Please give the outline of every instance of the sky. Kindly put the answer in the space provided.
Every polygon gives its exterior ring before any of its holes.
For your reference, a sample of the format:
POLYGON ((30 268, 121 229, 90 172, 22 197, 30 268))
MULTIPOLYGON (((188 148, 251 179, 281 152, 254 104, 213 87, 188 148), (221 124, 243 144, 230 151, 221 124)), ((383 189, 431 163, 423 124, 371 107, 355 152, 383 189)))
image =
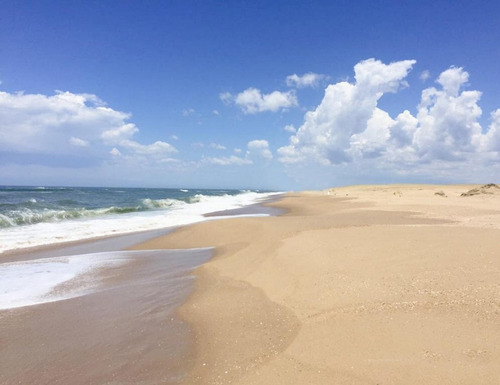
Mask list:
POLYGON ((14 1, 0 1, 0 185, 225 188, 288 190, 318 189, 353 184, 420 183, 500 183, 500 3, 496 1, 297 1, 292 0, 260 1, 169 0, 161 1, 14 1))

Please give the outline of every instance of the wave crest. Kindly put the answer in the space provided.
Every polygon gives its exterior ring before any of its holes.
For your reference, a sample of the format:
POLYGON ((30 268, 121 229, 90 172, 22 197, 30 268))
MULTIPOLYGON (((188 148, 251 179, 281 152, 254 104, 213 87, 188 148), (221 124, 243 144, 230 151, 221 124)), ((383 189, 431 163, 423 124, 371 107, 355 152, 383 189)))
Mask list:
POLYGON ((176 199, 157 199, 155 200, 147 198, 141 201, 142 206, 147 209, 161 209, 175 207, 173 206, 178 206, 184 204, 184 202, 176 199))

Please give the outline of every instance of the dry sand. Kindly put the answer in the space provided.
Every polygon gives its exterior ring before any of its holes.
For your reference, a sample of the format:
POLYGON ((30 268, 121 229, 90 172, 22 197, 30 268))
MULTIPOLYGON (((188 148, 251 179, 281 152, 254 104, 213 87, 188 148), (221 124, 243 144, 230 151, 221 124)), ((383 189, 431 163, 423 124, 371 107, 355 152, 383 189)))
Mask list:
POLYGON ((459 195, 479 186, 399 186, 359 186, 288 195, 283 200, 272 204, 289 210, 284 216, 263 218, 235 218, 198 224, 180 229, 166 236, 141 244, 141 248, 167 248, 216 247, 216 257, 195 271, 198 278, 195 292, 180 310, 180 315, 194 327, 196 351, 188 384, 500 384, 500 193, 484 193, 464 197, 459 195))

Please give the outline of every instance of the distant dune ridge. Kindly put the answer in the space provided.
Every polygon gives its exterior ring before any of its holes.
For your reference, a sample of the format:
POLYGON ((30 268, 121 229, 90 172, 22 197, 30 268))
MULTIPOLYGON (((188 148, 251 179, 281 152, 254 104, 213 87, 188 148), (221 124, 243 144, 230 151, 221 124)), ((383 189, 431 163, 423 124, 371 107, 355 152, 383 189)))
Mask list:
POLYGON ((500 194, 500 187, 493 183, 489 183, 491 184, 486 184, 478 188, 475 188, 461 194, 461 196, 471 196, 483 194, 500 194))

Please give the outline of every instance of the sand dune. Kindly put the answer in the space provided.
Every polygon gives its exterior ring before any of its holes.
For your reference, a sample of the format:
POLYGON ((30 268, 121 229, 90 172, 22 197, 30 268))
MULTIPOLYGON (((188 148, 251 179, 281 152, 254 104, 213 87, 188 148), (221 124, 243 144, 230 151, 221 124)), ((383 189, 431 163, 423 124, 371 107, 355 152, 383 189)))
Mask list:
POLYGON ((494 184, 487 184, 478 188, 474 188, 470 190, 467 192, 461 194, 461 196, 471 196, 483 194, 500 194, 500 188, 498 185, 494 184))

